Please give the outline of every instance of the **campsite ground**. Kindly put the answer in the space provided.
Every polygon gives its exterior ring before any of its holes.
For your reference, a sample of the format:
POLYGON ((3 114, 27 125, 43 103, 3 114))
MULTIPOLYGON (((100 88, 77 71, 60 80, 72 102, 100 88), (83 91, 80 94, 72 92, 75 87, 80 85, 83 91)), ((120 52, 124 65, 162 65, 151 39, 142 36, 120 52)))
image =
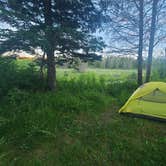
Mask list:
MULTIPOLYGON (((19 83, 15 83, 16 88, 5 83, 4 87, 9 85, 8 89, 1 98, 0 105, 0 165, 23 165, 27 166, 46 165, 50 166, 54 165, 61 166, 78 166, 82 165, 89 166, 95 165, 104 166, 110 165, 121 166, 148 166, 165 165, 166 161, 165 155, 166 139, 166 127, 165 123, 156 122, 144 119, 139 119, 121 115, 118 114, 118 110, 124 103, 136 88, 136 84, 135 80, 136 74, 136 70, 112 70, 90 69, 84 73, 79 73, 70 69, 57 69, 58 89, 56 93, 42 92, 35 89, 31 90, 26 88, 32 85, 28 82, 33 72, 29 73, 24 71, 22 75, 24 82, 19 83)), ((13 68, 8 75, 13 75, 17 78, 18 70, 15 74, 13 68)), ((26 62, 24 65, 18 65, 26 67, 26 62)), ((8 79, 7 75, 4 79, 8 79)))

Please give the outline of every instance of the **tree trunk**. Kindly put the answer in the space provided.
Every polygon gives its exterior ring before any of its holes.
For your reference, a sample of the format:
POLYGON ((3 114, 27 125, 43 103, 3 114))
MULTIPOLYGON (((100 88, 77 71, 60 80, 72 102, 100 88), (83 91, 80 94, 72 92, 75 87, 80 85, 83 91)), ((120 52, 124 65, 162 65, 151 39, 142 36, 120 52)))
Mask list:
POLYGON ((143 82, 142 77, 142 65, 143 57, 142 59, 143 45, 143 6, 144 0, 140 0, 139 3, 140 1, 139 12, 139 41, 138 56, 138 60, 137 58, 138 64, 138 79, 137 81, 138 85, 142 85, 143 82))
POLYGON ((47 51, 47 81, 48 89, 51 91, 55 91, 56 87, 56 76, 55 61, 54 54, 54 50, 49 51, 51 50, 47 51))
POLYGON ((44 52, 41 58, 40 71, 40 77, 41 81, 44 81, 44 72, 43 69, 44 71, 44 66, 45 56, 45 52, 44 52))
POLYGON ((47 56, 47 82, 48 88, 50 91, 54 91, 56 87, 56 74, 55 65, 54 48, 54 37, 53 28, 52 11, 52 7, 51 0, 43 0, 44 10, 45 27, 45 33, 47 40, 47 46, 46 50, 47 56))
POLYGON ((150 80, 151 73, 152 59, 153 54, 154 40, 155 35, 156 23, 157 7, 158 0, 153 0, 152 15, 151 27, 150 32, 149 48, 148 53, 147 67, 146 74, 146 82, 149 82, 150 80))

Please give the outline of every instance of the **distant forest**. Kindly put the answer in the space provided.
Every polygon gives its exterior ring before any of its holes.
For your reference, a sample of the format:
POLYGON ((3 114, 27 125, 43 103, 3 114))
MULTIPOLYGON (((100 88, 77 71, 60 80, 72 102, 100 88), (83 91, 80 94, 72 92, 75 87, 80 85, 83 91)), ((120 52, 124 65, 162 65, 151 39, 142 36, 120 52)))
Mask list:
MULTIPOLYGON (((106 69, 137 69, 137 59, 133 57, 116 56, 109 56, 102 58, 102 60, 100 61, 96 61, 92 63, 89 63, 89 65, 90 67, 106 69)), ((163 68, 166 66, 165 63, 166 65, 166 56, 159 56, 161 57, 154 58, 153 61, 153 68, 159 68, 159 66, 163 68)), ((147 59, 144 59, 143 62, 143 68, 145 69, 147 61, 147 59)))

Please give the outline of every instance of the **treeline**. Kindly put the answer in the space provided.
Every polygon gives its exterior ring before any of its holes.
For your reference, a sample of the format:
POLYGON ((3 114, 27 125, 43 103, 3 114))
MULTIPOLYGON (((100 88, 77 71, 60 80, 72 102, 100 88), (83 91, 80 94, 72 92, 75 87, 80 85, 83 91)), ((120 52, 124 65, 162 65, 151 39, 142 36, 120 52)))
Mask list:
MULTIPOLYGON (((108 69, 137 69, 138 65, 137 64, 137 59, 132 57, 113 56, 112 56, 109 56, 104 58, 100 61, 96 61, 92 63, 89 63, 89 67, 95 68, 108 69)), ((158 77, 161 78, 166 78, 166 56, 160 56, 153 59, 152 67, 153 73, 154 74, 158 77)), ((143 59, 143 69, 146 69, 147 59, 143 59)))
POLYGON ((103 58, 102 61, 97 61, 92 64, 89 65, 93 67, 95 68, 110 69, 133 69, 137 68, 137 59, 132 57, 128 57, 116 56, 110 56, 103 58))

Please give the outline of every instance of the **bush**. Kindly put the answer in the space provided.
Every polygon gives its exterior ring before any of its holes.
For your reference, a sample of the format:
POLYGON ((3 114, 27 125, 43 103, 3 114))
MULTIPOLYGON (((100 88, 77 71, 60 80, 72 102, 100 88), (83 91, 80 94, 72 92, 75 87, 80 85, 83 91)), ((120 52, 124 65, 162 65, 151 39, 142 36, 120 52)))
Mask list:
POLYGON ((156 59, 155 59, 153 63, 152 80, 166 80, 166 57, 161 57, 156 59))
POLYGON ((44 88, 44 82, 41 82, 40 78, 39 77, 39 73, 36 67, 36 64, 32 63, 34 62, 28 63, 28 64, 26 68, 19 68, 21 67, 17 65, 16 60, 9 58, 0 58, 0 97, 1 97, 7 94, 9 90, 13 89, 14 88, 32 90, 36 90, 44 88))
POLYGON ((15 60, 13 60, 9 58, 0 58, 0 96, 4 95, 5 94, 6 94, 9 89, 14 87, 16 85, 18 73, 15 63, 15 60))
POLYGON ((112 83, 108 85, 107 90, 110 95, 116 98, 120 105, 124 104, 130 96, 136 89, 137 87, 137 83, 133 81, 116 81, 112 82, 112 83))

